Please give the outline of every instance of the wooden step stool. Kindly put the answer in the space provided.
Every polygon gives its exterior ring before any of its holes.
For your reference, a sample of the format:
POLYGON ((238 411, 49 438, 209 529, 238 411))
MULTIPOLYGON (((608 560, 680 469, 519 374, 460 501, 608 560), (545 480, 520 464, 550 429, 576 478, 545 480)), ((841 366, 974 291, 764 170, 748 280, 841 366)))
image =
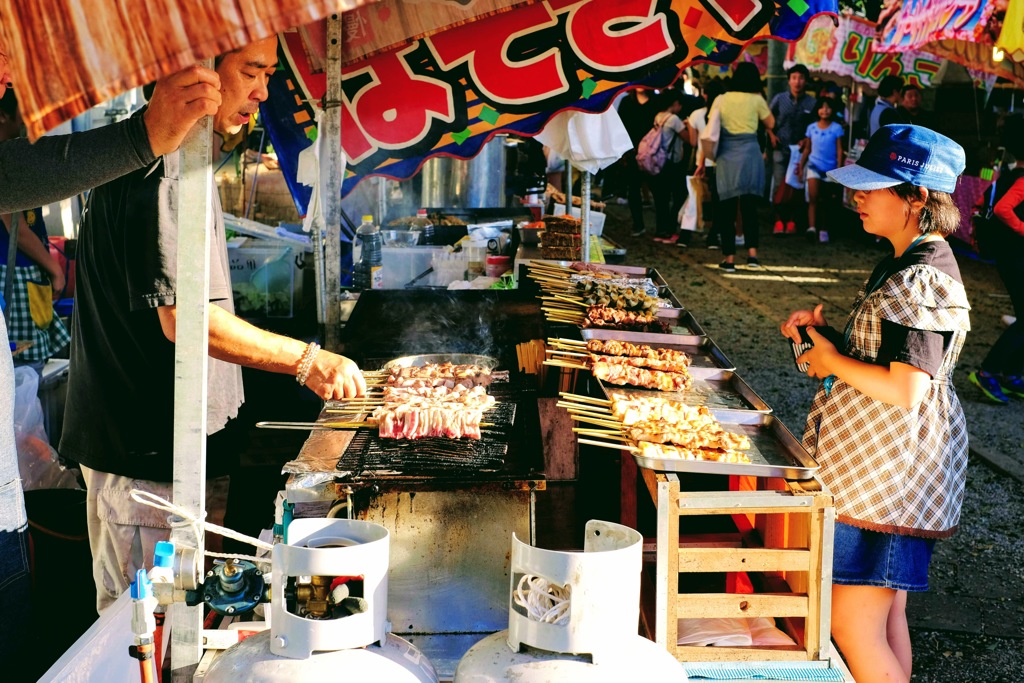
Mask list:
POLYGON ((653 584, 654 600, 646 600, 641 618, 644 629, 681 661, 718 661, 827 660, 830 655, 830 622, 832 547, 835 516, 833 499, 818 480, 796 481, 775 478, 729 476, 729 491, 680 491, 680 476, 641 468, 642 476, 657 510, 657 542, 653 584), (777 619, 780 627, 796 641, 797 645, 764 647, 704 647, 677 645, 678 618, 766 617, 777 619), (729 542, 720 534, 680 534, 681 517, 730 515, 738 531, 729 542), (755 592, 688 592, 697 585, 695 573, 728 573, 728 591, 745 584, 755 586, 755 592))

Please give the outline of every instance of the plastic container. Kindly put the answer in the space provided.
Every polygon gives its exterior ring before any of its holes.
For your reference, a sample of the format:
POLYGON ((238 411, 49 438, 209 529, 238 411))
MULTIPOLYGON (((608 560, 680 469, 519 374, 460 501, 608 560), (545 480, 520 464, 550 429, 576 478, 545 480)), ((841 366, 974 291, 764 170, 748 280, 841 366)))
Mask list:
POLYGON ((301 270, 296 264, 295 251, 289 246, 247 240, 244 246, 229 246, 228 251, 232 292, 236 314, 243 318, 256 319, 293 317, 297 292, 301 293, 301 270))
POLYGON ((511 256, 492 255, 486 257, 486 264, 485 269, 487 277, 499 277, 503 274, 511 269, 511 256))
POLYGON ((356 231, 356 238, 357 244, 360 248, 359 259, 355 264, 353 270, 353 280, 354 286, 360 289, 383 289, 382 237, 379 228, 374 224, 372 215, 363 215, 361 224, 356 231))

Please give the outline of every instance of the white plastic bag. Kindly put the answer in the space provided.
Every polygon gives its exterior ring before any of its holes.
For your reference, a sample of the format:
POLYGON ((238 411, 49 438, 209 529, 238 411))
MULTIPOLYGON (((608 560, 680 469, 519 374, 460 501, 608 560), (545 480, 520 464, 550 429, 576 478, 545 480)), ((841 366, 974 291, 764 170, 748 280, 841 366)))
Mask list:
POLYGON ((677 645, 702 646, 735 646, 740 647, 752 645, 750 629, 746 619, 742 618, 678 618, 677 645))
POLYGON ((789 186, 795 189, 804 189, 805 185, 804 179, 799 176, 797 172, 797 168, 802 156, 799 145, 790 145, 790 159, 786 170, 785 179, 785 183, 789 186))
POLYGON ((45 430, 41 403, 38 397, 39 377, 36 371, 28 367, 15 367, 15 389, 14 426, 20 473, 24 490, 63 488, 78 488, 75 476, 59 464, 57 452, 50 446, 45 430))
POLYGON ((678 219, 681 230, 696 232, 702 229, 702 212, 704 185, 702 178, 694 176, 686 176, 688 195, 678 214, 678 219))

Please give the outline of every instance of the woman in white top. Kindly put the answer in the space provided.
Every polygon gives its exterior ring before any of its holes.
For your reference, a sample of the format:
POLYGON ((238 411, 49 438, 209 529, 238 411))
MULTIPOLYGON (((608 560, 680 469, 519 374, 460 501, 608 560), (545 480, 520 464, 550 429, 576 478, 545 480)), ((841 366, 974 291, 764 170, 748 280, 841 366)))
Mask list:
POLYGON ((715 206, 719 200, 718 196, 714 161, 705 158, 703 150, 699 142, 700 135, 706 127, 710 111, 716 99, 725 91, 721 81, 716 78, 707 82, 702 89, 707 105, 691 113, 687 120, 691 146, 696 150, 696 168, 693 174, 698 177, 703 176, 706 180, 709 192, 707 199, 706 206, 710 207, 705 214, 705 225, 708 221, 707 215, 711 217, 711 228, 707 236, 706 243, 708 249, 720 249, 721 237, 716 230, 716 225, 713 219, 715 206))
POLYGON ((757 199, 764 192, 765 174, 763 157, 757 138, 758 125, 762 124, 770 131, 774 126, 774 119, 761 93, 762 86, 759 72, 753 63, 744 62, 737 65, 732 80, 730 91, 716 99, 711 109, 711 116, 720 115, 721 129, 716 158, 716 175, 719 203, 715 211, 716 230, 721 237, 724 260, 719 267, 726 272, 735 272, 735 221, 738 207, 743 220, 745 240, 748 251, 747 268, 760 268, 757 253, 758 240, 757 199))

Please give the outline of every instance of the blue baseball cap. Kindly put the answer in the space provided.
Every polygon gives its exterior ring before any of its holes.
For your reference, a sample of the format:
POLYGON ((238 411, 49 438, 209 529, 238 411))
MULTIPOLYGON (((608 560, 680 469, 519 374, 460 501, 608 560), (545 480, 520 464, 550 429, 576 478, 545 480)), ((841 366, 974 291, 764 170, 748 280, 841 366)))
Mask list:
POLYGON ((955 190, 958 178, 965 168, 965 151, 959 144, 947 137, 924 127, 905 124, 891 124, 882 127, 872 136, 855 164, 838 168, 827 173, 831 179, 851 189, 868 191, 889 188, 904 183, 908 183, 934 191, 951 193, 955 190))

